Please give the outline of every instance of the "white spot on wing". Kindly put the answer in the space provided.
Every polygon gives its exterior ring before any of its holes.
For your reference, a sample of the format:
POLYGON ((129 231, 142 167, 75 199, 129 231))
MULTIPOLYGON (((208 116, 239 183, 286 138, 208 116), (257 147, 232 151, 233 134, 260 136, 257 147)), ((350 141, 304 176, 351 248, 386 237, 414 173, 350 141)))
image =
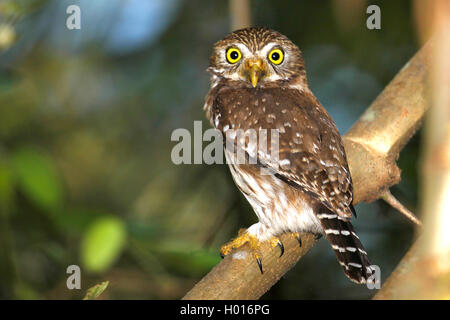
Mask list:
POLYGON ((348 265, 351 266, 358 268, 362 268, 362 265, 357 263, 349 262, 348 265))

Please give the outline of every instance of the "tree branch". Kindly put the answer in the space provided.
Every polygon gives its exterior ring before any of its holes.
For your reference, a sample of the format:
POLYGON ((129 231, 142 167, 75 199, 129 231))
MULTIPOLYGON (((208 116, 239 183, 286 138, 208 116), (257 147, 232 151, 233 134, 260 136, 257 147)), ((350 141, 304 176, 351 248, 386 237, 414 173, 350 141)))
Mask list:
MULTIPOLYGON (((390 186, 397 184, 400 180, 400 171, 395 162, 399 155, 400 151, 419 127, 428 105, 425 94, 425 81, 432 44, 428 43, 410 60, 381 93, 350 130, 343 138, 354 186, 354 203, 365 201, 372 201, 381 197, 390 186)), ((312 235, 302 234, 303 245, 300 249, 296 240, 291 235, 283 235, 281 239, 285 247, 285 254, 280 258, 278 248, 273 248, 266 244, 261 247, 264 275, 261 274, 252 255, 247 252, 245 246, 227 257, 213 269, 182 298, 185 299, 257 299, 267 291, 313 247, 316 241, 312 235)))
POLYGON ((448 32, 450 25, 450 3, 445 0, 427 2, 415 1, 419 34, 426 27, 431 33, 434 45, 431 52, 431 59, 428 86, 432 107, 428 113, 424 129, 421 163, 421 209, 423 217, 423 231, 420 237, 398 265, 374 299, 450 299, 450 237, 449 233, 450 225, 450 62, 448 58, 450 54, 450 36, 448 32), (426 24, 427 16, 430 20, 426 24))
POLYGON ((382 197, 381 198, 390 205, 402 214, 412 222, 418 226, 420 227, 422 226, 422 222, 410 211, 399 201, 391 194, 389 190, 386 190, 382 197))
POLYGON ((251 23, 251 19, 250 0, 230 0, 229 4, 230 10, 230 19, 231 19, 230 23, 232 31, 243 28, 250 27, 251 23))

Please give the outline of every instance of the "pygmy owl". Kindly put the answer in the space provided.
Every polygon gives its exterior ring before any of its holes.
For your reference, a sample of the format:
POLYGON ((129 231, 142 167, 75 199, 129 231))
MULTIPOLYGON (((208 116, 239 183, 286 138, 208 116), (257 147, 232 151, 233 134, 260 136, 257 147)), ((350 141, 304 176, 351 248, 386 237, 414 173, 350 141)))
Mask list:
POLYGON ((301 51, 284 35, 266 28, 247 28, 233 32, 215 44, 210 60, 211 86, 204 107, 211 124, 222 133, 227 162, 236 185, 252 206, 259 220, 236 238, 221 248, 221 254, 224 255, 248 242, 262 272, 259 248, 261 242, 268 241, 274 246, 278 245, 283 253, 283 246, 278 237, 281 233, 291 233, 297 237, 301 246, 301 233, 313 233, 317 235, 325 235, 346 275, 354 282, 363 283, 371 280, 374 271, 368 259, 367 254, 350 221, 354 209, 352 205, 352 182, 342 141, 336 125, 308 87, 304 62, 301 51), (246 132, 276 132, 278 140, 276 144, 272 143, 275 135, 261 139, 251 139, 251 135, 235 134, 239 130, 246 132), (236 161, 236 154, 243 150, 245 161, 236 161), (257 146, 263 140, 267 148, 257 146), (273 157, 274 145, 277 147, 277 155, 273 157))

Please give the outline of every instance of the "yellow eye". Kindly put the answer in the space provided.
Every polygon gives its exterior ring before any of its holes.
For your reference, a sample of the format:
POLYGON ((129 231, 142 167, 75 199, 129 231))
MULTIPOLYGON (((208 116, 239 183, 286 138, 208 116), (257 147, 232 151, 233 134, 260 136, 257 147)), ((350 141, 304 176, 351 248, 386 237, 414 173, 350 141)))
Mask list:
POLYGON ((231 48, 227 50, 226 54, 226 58, 229 63, 233 64, 237 62, 241 59, 242 55, 240 51, 236 48, 231 48))
POLYGON ((282 63, 284 59, 284 55, 282 50, 280 49, 274 49, 269 53, 268 57, 269 59, 273 64, 278 65, 282 63))

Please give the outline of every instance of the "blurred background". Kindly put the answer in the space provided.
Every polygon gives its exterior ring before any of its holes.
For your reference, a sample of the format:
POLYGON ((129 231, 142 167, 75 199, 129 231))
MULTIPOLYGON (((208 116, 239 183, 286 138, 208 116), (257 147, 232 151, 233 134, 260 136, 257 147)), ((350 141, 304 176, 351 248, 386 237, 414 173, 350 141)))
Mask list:
MULTIPOLYGON (((192 132, 194 120, 203 120, 203 129, 210 128, 202 109, 209 86, 207 67, 212 45, 231 30, 234 17, 228 1, 187 0, 0 0, 0 299, 80 299, 92 285, 108 280, 110 284, 101 299, 179 299, 220 260, 219 247, 237 234, 238 229, 257 222, 252 209, 235 187, 226 165, 174 165, 170 156, 174 144, 170 139, 173 129, 185 128, 192 132), (68 290, 66 268, 74 264, 82 267, 81 290, 68 290), (74 3, 81 8, 81 29, 68 30, 66 8, 74 3)), ((393 77, 420 47, 415 26, 413 4, 407 0, 385 1, 345 0, 337 1, 301 1, 253 0, 250 7, 251 25, 271 27, 287 36, 303 50, 311 89, 335 120, 342 134, 346 132, 393 77), (368 30, 366 8, 371 3, 381 7, 381 30, 368 30)), ((322 240, 265 295, 262 299, 317 299, 370 298, 375 292, 347 280, 326 240, 322 240)), ((380 265, 383 282, 412 244, 413 225, 385 203, 379 202, 357 205, 358 218, 354 223, 374 264, 380 265)), ((402 181, 391 192, 417 215, 417 163, 421 134, 420 130, 401 153, 398 166, 402 169, 402 181)))

